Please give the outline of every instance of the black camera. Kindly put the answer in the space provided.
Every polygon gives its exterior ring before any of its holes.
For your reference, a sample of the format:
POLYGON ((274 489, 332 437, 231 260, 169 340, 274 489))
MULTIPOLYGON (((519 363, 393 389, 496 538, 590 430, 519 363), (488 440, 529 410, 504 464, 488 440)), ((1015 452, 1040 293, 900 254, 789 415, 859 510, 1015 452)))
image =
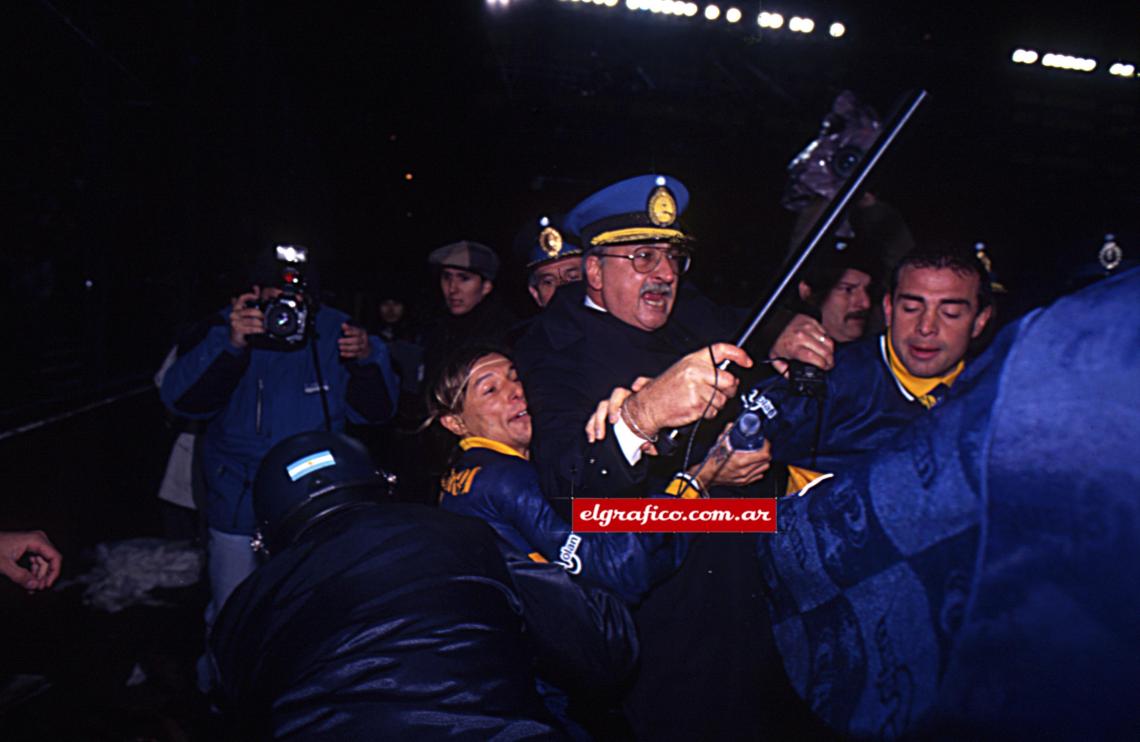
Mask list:
POLYGON ((827 387, 826 372, 814 365, 792 360, 788 360, 788 376, 794 395, 821 400, 826 398, 827 387))
POLYGON ((263 287, 280 289, 281 293, 273 298, 247 302, 247 306, 259 308, 264 315, 265 333, 249 336, 250 343, 257 347, 280 350, 289 350, 303 346, 307 339, 311 324, 313 305, 306 292, 305 270, 308 262, 308 249, 298 245, 276 245, 275 258, 280 267, 280 282, 275 286, 263 287))

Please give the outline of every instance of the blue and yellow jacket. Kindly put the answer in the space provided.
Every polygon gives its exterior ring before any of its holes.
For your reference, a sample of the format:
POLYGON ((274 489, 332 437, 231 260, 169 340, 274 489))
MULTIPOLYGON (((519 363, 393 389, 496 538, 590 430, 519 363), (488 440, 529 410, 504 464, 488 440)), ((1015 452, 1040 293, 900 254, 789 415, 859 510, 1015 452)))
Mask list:
POLYGON ((1084 739, 1133 739, 1140 724, 1136 690, 1140 682, 1140 645, 1140 592, 1135 589, 1140 546, 1140 324, 1132 319, 1140 302, 1140 268, 1098 283, 1024 316, 999 332, 986 352, 969 362, 946 399, 898 430, 882 446, 807 494, 779 501, 779 537, 758 539, 778 648, 792 686, 810 703, 813 713, 843 738, 1084 739))
POLYGON ((910 375, 895 354, 886 334, 842 346, 836 354, 835 368, 827 374, 826 398, 820 401, 792 394, 787 380, 781 377, 766 381, 744 396, 746 406, 761 395, 767 396, 779 410, 770 434, 773 460, 789 465, 789 492, 797 491, 821 473, 842 471, 856 456, 878 449, 900 428, 940 401, 963 370, 964 363, 960 362, 943 376, 927 379, 910 375))
POLYGON ((541 490, 535 469, 520 453, 500 442, 478 437, 467 437, 460 442, 461 453, 453 467, 441 480, 441 507, 452 512, 479 518, 488 523, 511 550, 529 555, 532 560, 558 563, 569 572, 590 583, 610 590, 630 603, 637 603, 653 585, 672 574, 684 558, 687 542, 683 536, 674 534, 595 533, 575 534, 568 523, 555 512, 541 490))

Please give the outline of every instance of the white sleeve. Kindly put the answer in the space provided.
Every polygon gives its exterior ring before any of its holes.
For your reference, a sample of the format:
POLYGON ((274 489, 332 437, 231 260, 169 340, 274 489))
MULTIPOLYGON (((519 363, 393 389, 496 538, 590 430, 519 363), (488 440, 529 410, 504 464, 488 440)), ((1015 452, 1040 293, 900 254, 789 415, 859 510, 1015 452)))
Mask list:
POLYGON ((619 419, 613 426, 613 431, 620 449, 630 466, 636 465, 641 459, 643 454, 641 448, 646 441, 634 433, 623 419, 619 419))

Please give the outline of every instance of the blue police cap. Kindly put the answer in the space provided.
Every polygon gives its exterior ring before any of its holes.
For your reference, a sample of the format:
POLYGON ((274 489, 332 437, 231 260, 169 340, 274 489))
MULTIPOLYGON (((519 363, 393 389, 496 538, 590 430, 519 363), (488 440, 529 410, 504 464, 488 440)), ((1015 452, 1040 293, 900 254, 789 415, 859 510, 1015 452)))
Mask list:
POLYGON ((583 249, 579 246, 577 237, 569 232, 565 227, 565 220, 555 215, 542 217, 536 222, 537 232, 530 241, 530 245, 528 250, 526 268, 530 270, 542 264, 570 256, 581 255, 583 249))
POLYGON ((678 221, 689 201, 688 189, 678 180, 666 175, 641 175, 612 184, 588 197, 577 205, 566 218, 567 226, 581 237, 583 246, 587 251, 610 245, 637 244, 657 242, 684 243, 693 239, 683 230, 678 221))

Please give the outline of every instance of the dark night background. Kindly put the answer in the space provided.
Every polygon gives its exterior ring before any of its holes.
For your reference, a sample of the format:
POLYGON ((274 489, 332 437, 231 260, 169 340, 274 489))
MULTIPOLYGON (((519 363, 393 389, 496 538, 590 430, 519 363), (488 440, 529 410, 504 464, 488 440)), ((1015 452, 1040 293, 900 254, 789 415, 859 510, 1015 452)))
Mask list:
MULTIPOLYGON (((816 19, 814 35, 757 31, 757 2, 739 2, 744 18, 736 25, 552 0, 513 0, 505 10, 481 1, 354 3, 18 0, 6 5, 4 44, 8 74, 3 181, 9 228, 0 244, 2 366, 0 390, 0 465, 5 473, 0 529, 44 528, 65 555, 64 579, 87 569, 95 542, 161 533, 155 495, 172 439, 150 379, 182 326, 220 307, 241 288, 251 254, 277 240, 304 243, 318 253, 330 302, 366 320, 379 287, 397 285, 411 297, 420 320, 438 309, 438 291, 424 261, 429 250, 459 238, 486 241, 508 259, 496 288, 522 313, 532 312, 514 242, 522 227, 543 212, 563 210, 610 181, 655 170, 679 177, 694 194, 685 221, 702 240, 692 278, 726 303, 753 304, 785 252, 794 216, 779 205, 787 162, 813 137, 837 92, 849 87, 885 115, 906 90, 923 86, 932 95, 872 179, 877 193, 900 209, 918 240, 984 241, 1009 294, 1002 309, 1006 320, 1058 294, 1076 265, 1093 260, 1106 232, 1114 232, 1128 257, 1140 257, 1140 80, 1109 76, 1112 61, 1140 62, 1140 6, 1134 2, 945 4, 795 0, 764 8, 816 19), (1018 47, 1095 57, 1100 65, 1091 75, 1011 63, 1018 47), (23 432, 18 429, 122 394, 120 400, 23 432), (826 34, 836 18, 849 30, 840 40, 826 34)), ((0 703, 0 735, 7 739, 216 739, 189 670, 199 651, 205 588, 185 588, 172 609, 138 607, 110 616, 81 607, 76 589, 29 596, 0 583, 0 682, 13 673, 46 677, 52 689, 16 708, 0 703), (150 677, 142 686, 124 684, 136 665, 150 677)))
MULTIPOLYGON (((874 179, 881 196, 900 208, 919 240, 941 237, 986 242, 1018 312, 1058 291, 1069 266, 1093 256, 1107 230, 1136 255, 1138 82, 1108 75, 1110 61, 1137 58, 1137 5, 1016 3, 920 9, 911 2, 844 3, 791 2, 773 9, 815 17, 816 33, 758 32, 755 3, 739 2, 745 18, 735 25, 551 0, 514 0, 505 11, 484 2, 354 4, 22 1, 9 8, 10 78, 5 186, 14 224, 2 249, 8 360, 0 406, 7 427, 138 382, 153 373, 179 326, 219 306, 239 288, 250 252, 275 240, 306 243, 321 254, 333 302, 358 315, 368 309, 364 293, 396 280, 420 300, 419 313, 435 310, 436 295, 423 259, 439 243, 467 237, 487 242, 506 255, 522 225, 544 211, 564 209, 605 182, 654 169, 679 176, 695 195, 687 220, 704 241, 694 278, 709 292, 735 303, 752 303, 781 257, 794 216, 778 205, 787 161, 812 138, 835 93, 849 87, 885 114, 906 89, 925 86, 933 95, 874 179), (1011 64, 1010 52, 1020 46, 1096 57, 1101 62, 1093 75, 1011 64), (838 41, 825 32, 831 19, 842 19, 850 31, 838 41)), ((499 290, 527 311, 517 259, 504 271, 499 290)))

